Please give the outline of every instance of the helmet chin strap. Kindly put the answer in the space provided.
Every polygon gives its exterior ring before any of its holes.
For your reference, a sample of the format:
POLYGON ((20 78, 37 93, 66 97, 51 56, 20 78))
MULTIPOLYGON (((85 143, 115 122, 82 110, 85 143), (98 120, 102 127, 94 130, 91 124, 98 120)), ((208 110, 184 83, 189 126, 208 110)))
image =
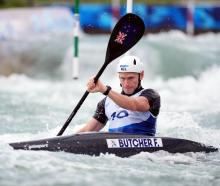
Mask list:
MULTIPOLYGON (((132 94, 126 94, 124 91, 123 89, 121 93, 123 95, 131 96, 135 94, 141 90, 143 89, 141 85, 141 82, 140 75, 139 73, 138 86, 137 87, 132 94)), ((120 86, 122 87, 121 83, 120 86)))

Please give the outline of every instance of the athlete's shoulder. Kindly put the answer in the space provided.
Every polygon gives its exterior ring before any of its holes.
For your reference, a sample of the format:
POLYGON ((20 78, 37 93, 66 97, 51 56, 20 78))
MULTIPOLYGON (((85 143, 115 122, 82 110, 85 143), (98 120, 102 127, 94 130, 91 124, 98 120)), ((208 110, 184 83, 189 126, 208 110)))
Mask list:
POLYGON ((150 112, 155 116, 157 116, 159 114, 160 108, 160 104, 161 102, 159 93, 153 89, 144 89, 141 94, 140 96, 143 96, 147 98, 149 102, 150 106, 150 112))
POLYGON ((150 89, 146 89, 142 90, 141 94, 139 95, 141 96, 155 98, 153 99, 157 98, 160 98, 160 96, 158 92, 156 90, 149 88, 150 89))

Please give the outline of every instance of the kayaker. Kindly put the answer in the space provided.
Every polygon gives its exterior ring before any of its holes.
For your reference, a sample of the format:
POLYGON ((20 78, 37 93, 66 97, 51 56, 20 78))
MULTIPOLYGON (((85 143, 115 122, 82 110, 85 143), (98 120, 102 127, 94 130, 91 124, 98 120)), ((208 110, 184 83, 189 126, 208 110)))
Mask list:
POLYGON ((109 123, 109 132, 118 132, 139 134, 143 134, 151 136, 154 136, 156 132, 156 122, 160 109, 160 96, 155 90, 151 89, 146 89, 142 88, 141 81, 144 76, 144 68, 143 64, 138 57, 129 55, 121 58, 117 66, 117 71, 122 89, 121 93, 116 92, 109 86, 104 85, 99 79, 95 85, 94 81, 94 77, 90 79, 87 84, 87 90, 91 93, 96 93, 98 92, 104 94, 106 97, 99 102, 94 115, 77 133, 81 132, 98 131, 102 129, 108 121, 109 123))

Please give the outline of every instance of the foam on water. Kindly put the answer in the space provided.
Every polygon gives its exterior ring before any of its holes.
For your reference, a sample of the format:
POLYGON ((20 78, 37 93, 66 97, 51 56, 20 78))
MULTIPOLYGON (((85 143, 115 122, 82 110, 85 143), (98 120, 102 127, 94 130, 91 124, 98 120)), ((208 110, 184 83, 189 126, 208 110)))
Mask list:
MULTIPOLYGON (((86 80, 98 71, 103 62, 107 39, 107 36, 84 36, 81 45, 82 56, 81 67, 81 75, 79 81, 72 81, 66 78, 53 78, 49 74, 47 78, 37 79, 33 76, 13 74, 7 77, 0 76, 0 115, 1 119, 0 126, 0 164, 0 185, 15 185, 19 183, 23 185, 82 185, 127 185, 184 185, 183 181, 189 185, 216 185, 220 184, 219 173, 220 153, 205 154, 201 153, 173 154, 163 152, 151 153, 142 153, 130 158, 123 159, 112 155, 103 155, 99 157, 93 157, 82 155, 77 155, 61 152, 56 153, 48 152, 15 151, 6 144, 10 142, 44 138, 55 136, 85 91, 86 80), (98 47, 93 47, 96 42, 98 47)), ((220 79, 219 55, 219 34, 209 34, 192 38, 177 32, 147 36, 131 51, 145 60, 146 78, 143 82, 144 88, 152 87, 160 92, 162 103, 161 111, 158 121, 158 136, 164 136, 184 138, 220 147, 220 129, 219 125, 220 101, 219 89, 220 79)), ((68 128, 65 134, 71 134, 92 116, 97 103, 100 98, 100 94, 90 94, 68 128)), ((102 81, 111 86, 116 90, 120 91, 119 83, 114 71, 116 62, 112 62, 101 77, 102 81)), ((66 62, 72 58, 67 51, 64 63, 58 71, 64 71, 70 66, 66 62)))
POLYGON ((149 67, 149 73, 159 73, 162 77, 166 78, 184 76, 188 75, 199 76, 201 72, 212 65, 216 64, 219 65, 219 60, 220 50, 218 46, 220 45, 220 34, 216 34, 210 33, 199 36, 194 37, 190 37, 178 31, 172 31, 168 33, 163 33, 156 35, 150 35, 144 38, 142 42, 145 46, 146 50, 139 51, 139 53, 143 55, 145 60, 147 60, 147 67, 149 67))

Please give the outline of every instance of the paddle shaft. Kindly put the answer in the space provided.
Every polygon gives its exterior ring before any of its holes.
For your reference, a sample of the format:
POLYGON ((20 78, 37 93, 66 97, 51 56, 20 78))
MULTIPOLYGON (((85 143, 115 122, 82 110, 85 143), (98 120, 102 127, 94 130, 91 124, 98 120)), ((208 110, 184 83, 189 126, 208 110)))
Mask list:
MULTIPOLYGON (((64 132, 70 123, 77 112, 85 100, 89 94, 88 90, 87 92, 86 90, 84 94, 82 97, 75 108, 74 109, 66 121, 61 129, 58 133, 57 136, 61 136, 64 132)), ((96 84, 98 80, 100 76, 101 76, 108 64, 106 61, 105 62, 97 74, 94 79, 94 81, 96 84)))

